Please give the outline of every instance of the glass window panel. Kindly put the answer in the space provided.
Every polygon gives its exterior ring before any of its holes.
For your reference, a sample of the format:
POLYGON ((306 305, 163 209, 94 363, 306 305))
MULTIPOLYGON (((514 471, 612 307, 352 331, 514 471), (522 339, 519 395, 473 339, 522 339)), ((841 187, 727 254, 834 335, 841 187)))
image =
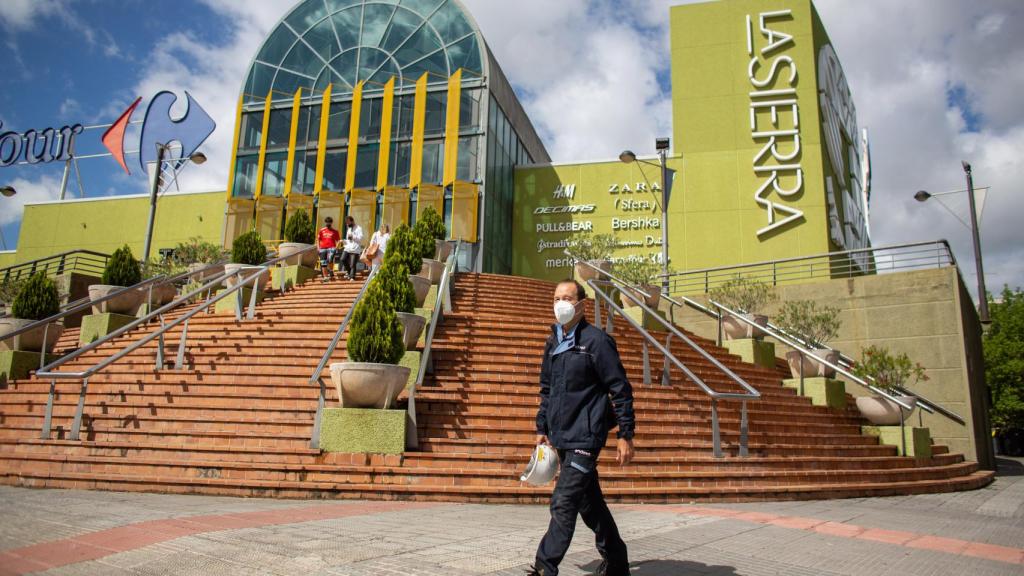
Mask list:
POLYGON ((360 56, 359 73, 358 78, 362 80, 368 80, 379 67, 383 65, 388 58, 387 53, 374 48, 374 49, 362 47, 360 56))
POLYGON ((256 59, 263 62, 274 65, 278 65, 284 58, 290 48, 297 38, 286 26, 278 26, 271 34, 264 43, 256 59))
POLYGON ((274 81, 274 90, 284 94, 293 94, 297 89, 301 88, 305 91, 311 89, 313 84, 313 79, 303 77, 284 70, 279 70, 274 81))
POLYGON ((322 1, 304 1, 296 7, 285 19, 288 24, 300 34, 327 16, 327 11, 322 1))
POLYGON ((361 5, 357 5, 334 14, 332 18, 333 23, 343 50, 353 49, 358 46, 360 26, 360 21, 363 9, 361 5))
POLYGON ((398 47, 403 44, 410 35, 423 25, 424 20, 415 13, 406 9, 401 8, 396 11, 380 45, 386 52, 392 52, 398 47))
MULTIPOLYGON (((437 77, 447 78, 449 74, 447 57, 442 49, 428 56, 409 65, 403 66, 402 72, 406 82, 413 83, 419 79, 425 72, 437 77)), ((405 57, 399 57, 399 62, 405 62, 405 57)))
POLYGON ((403 138, 411 138, 413 129, 415 100, 414 95, 405 95, 398 98, 397 104, 400 108, 397 121, 398 137, 403 138))
POLYGON ((268 148, 275 147, 287 147, 289 143, 290 137, 292 111, 290 107, 285 109, 276 109, 271 111, 270 121, 268 129, 268 148))
POLYGON ((429 20, 447 42, 452 42, 472 32, 472 29, 457 5, 451 2, 447 2, 444 6, 439 9, 429 20))
POLYGON ((394 146, 391 163, 391 185, 404 187, 408 186, 411 161, 411 142, 403 142, 394 146))
POLYGON ((480 105, 479 98, 482 92, 475 89, 473 90, 463 90, 461 95, 460 106, 460 130, 464 131, 477 129, 479 127, 480 105))
POLYGON ((417 60, 423 56, 434 52, 444 47, 435 30, 428 26, 422 26, 411 35, 403 44, 388 48, 388 50, 394 52, 396 59, 403 64, 417 60))
POLYGON ((306 140, 307 144, 307 149, 313 150, 318 146, 320 129, 320 122, 322 105, 318 104, 309 107, 309 120, 307 136, 306 140))
POLYGON ((447 48, 450 62, 450 69, 453 71, 462 68, 479 74, 481 70, 480 59, 480 51, 478 47, 475 35, 466 38, 447 48))
POLYGON ((347 160, 347 150, 343 149, 336 149, 334 150, 328 150, 325 156, 323 176, 323 189, 325 190, 338 192, 344 190, 345 172, 347 160))
POLYGON ((431 16, 438 6, 447 1, 448 0, 401 0, 399 4, 410 9, 415 11, 424 18, 431 16))
POLYGON ((232 197, 239 197, 252 198, 254 195, 258 162, 258 155, 247 155, 245 156, 239 156, 236 161, 235 178, 233 189, 232 197))
MULTIPOLYGON (((364 99, 360 116, 360 130, 359 134, 361 138, 373 141, 379 139, 381 127, 383 102, 382 98, 374 98, 372 99, 364 99)), ((363 155, 360 154, 360 160, 363 155)))
POLYGON ((457 172, 456 178, 464 181, 471 182, 477 180, 478 172, 479 137, 461 137, 459 141, 457 172))
POLYGON ((400 71, 393 59, 388 58, 384 63, 372 77, 368 79, 368 83, 375 85, 383 85, 393 77, 396 79, 396 87, 403 84, 400 71))
POLYGON ((439 91, 428 93, 426 101, 425 134, 429 136, 434 135, 441 135, 445 132, 447 109, 446 111, 447 96, 446 92, 439 91))
POLYGON ((379 144, 365 144, 358 147, 355 186, 357 188, 365 188, 370 189, 376 187, 376 181, 379 150, 379 144))
POLYGON ((262 141, 262 134, 263 110, 256 112, 251 112, 243 114, 243 126, 240 140, 242 148, 258 149, 261 145, 262 141))
POLYGON ((293 46, 282 64, 282 68, 306 75, 316 77, 325 65, 322 59, 317 56, 305 43, 300 41, 293 46))
POLYGON ((261 196, 281 196, 283 195, 286 170, 287 152, 280 152, 278 153, 270 153, 266 155, 261 196))
POLYGON ((379 4, 366 4, 364 8, 360 45, 366 47, 375 47, 379 46, 391 18, 392 14, 396 9, 394 6, 379 4))
POLYGON ((277 69, 260 63, 255 63, 250 83, 247 89, 248 93, 247 102, 262 100, 270 90, 272 85, 273 79, 277 69))
POLYGON ((327 6, 330 12, 334 12, 354 5, 359 6, 363 0, 325 0, 327 6))
MULTIPOLYGON (((310 108, 310 106, 300 106, 296 132, 296 148, 300 150, 307 146, 308 142, 310 108)), ((316 143, 315 141, 311 144, 315 147, 316 143)))
POLYGON ((348 102, 332 102, 330 109, 330 115, 328 121, 328 129, 327 138, 330 143, 335 144, 340 142, 349 138, 350 124, 351 118, 352 104, 349 100, 348 102))
POLYGON ((321 88, 318 80, 318 89, 322 90, 326 85, 329 82, 335 85, 335 93, 343 89, 350 90, 354 87, 356 80, 355 68, 358 55, 358 50, 354 48, 344 52, 339 56, 330 62, 330 67, 332 73, 329 80, 323 82, 321 88), (341 74, 340 78, 337 74, 341 74))
POLYGON ((441 183, 443 172, 442 162, 443 158, 443 141, 438 140, 436 141, 426 142, 423 149, 422 180, 428 183, 441 183))
POLYGON ((338 43, 338 40, 335 34, 333 25, 330 19, 325 19, 310 30, 303 36, 306 41, 325 61, 330 61, 341 53, 341 48, 338 43))
POLYGON ((300 151, 296 153, 294 170, 293 174, 292 193, 312 194, 315 187, 315 181, 316 161, 317 155, 315 151, 303 153, 300 151))

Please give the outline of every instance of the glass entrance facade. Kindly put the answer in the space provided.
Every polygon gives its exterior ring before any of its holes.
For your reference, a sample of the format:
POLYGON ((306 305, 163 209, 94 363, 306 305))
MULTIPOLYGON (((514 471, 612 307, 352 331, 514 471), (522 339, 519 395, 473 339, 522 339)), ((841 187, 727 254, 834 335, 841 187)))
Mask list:
POLYGON ((463 265, 480 271, 511 272, 513 166, 550 160, 470 16, 456 0, 306 0, 297 5, 273 30, 253 60, 238 103, 231 174, 227 194, 226 241, 255 226, 267 242, 280 240, 285 218, 299 208, 315 211, 318 224, 327 216, 353 215, 364 228, 415 222, 417 214, 429 204, 443 213, 450 237, 474 244, 463 265))

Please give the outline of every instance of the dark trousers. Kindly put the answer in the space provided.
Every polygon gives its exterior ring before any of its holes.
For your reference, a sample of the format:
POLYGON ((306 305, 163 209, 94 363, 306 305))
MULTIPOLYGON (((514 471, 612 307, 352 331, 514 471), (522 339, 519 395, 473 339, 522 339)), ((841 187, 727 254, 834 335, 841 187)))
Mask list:
POLYGON ((627 547, 621 538, 614 520, 601 492, 596 464, 598 452, 594 451, 590 455, 572 450, 559 450, 561 465, 559 475, 550 505, 551 517, 548 530, 540 543, 536 557, 536 568, 543 569, 544 576, 554 576, 558 574, 558 567, 570 545, 574 534, 578 514, 595 534, 596 549, 608 563, 608 576, 617 576, 629 574, 627 547))
POLYGON ((356 269, 360 253, 343 252, 342 259, 342 265, 343 271, 347 274, 349 278, 354 279, 356 275, 356 269))

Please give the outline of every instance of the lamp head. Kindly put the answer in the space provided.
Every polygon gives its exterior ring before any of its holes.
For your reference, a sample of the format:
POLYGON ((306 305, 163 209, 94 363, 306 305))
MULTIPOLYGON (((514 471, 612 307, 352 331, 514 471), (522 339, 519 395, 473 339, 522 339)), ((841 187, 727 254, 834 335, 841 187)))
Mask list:
POLYGON ((207 161, 207 157, 201 152, 197 152, 188 157, 193 164, 200 165, 207 161))
POLYGON ((668 150, 670 146, 670 140, 668 137, 656 138, 656 150, 660 151, 663 150, 668 150))
POLYGON ((7 186, 0 187, 0 193, 5 197, 12 197, 17 193, 15 188, 11 186, 7 185, 7 186))
POLYGON ((629 150, 624 150, 619 156, 620 161, 627 164, 632 163, 636 161, 636 157, 635 153, 629 150))
POLYGON ((965 173, 970 174, 971 174, 972 170, 970 163, 967 162, 962 160, 961 164, 963 169, 965 173))
POLYGON ((931 194, 924 190, 919 190, 914 196, 915 199, 920 202, 924 202, 928 200, 931 196, 931 194))

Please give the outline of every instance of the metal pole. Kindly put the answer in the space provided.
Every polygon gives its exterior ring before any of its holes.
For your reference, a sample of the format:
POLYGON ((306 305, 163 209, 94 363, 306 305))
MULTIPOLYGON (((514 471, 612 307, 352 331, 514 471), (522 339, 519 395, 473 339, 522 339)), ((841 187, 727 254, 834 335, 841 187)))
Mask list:
POLYGON ((966 175, 969 196, 970 214, 972 234, 978 286, 979 313, 980 321, 986 324, 990 322, 987 300, 987 293, 985 285, 980 240, 976 210, 975 197, 973 183, 972 170, 969 163, 963 161, 962 165, 966 175))
POLYGON ((143 253, 143 263, 147 263, 149 260, 155 217, 162 163, 166 147, 160 143, 156 143, 157 151, 157 158, 151 187, 150 208, 146 235, 143 253))
POLYGON ((60 187, 59 201, 65 200, 67 189, 71 168, 71 159, 66 160, 61 182, 60 187))
POLYGON ((667 233, 669 190, 668 171, 666 163, 666 149, 661 149, 659 153, 661 171, 662 189, 662 200, 661 204, 662 212, 661 224, 662 254, 662 292, 669 295, 668 260, 668 231, 667 233))

